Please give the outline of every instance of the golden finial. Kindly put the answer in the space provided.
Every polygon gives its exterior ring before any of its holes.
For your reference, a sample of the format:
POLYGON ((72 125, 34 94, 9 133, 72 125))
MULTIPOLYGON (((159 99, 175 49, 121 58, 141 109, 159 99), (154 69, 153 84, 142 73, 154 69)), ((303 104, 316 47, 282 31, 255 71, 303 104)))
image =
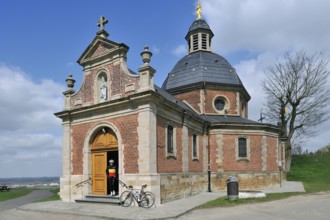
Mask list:
POLYGON ((197 19, 201 19, 202 17, 202 10, 200 2, 197 3, 196 11, 197 19))

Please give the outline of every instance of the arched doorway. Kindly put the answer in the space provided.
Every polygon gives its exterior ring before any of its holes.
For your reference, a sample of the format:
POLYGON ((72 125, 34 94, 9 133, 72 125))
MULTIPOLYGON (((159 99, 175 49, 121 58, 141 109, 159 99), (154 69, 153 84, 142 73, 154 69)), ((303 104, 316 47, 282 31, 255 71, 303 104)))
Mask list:
MULTIPOLYGON (((118 140, 114 132, 109 128, 103 127, 97 133, 91 145, 92 161, 92 194, 96 194, 105 195, 109 193, 108 190, 106 171, 107 165, 109 160, 112 159, 114 160, 117 167, 117 174, 118 172, 118 163, 119 159, 118 154, 118 140)), ((118 183, 117 187, 116 191, 118 192, 118 183)))

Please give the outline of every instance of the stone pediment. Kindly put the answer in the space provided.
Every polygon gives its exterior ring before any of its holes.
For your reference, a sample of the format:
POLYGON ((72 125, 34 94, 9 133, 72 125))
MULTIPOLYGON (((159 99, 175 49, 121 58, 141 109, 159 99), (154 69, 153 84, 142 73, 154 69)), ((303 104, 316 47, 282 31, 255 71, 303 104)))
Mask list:
POLYGON ((77 62, 81 65, 83 66, 87 63, 93 63, 94 60, 96 62, 102 59, 106 59, 108 56, 112 57, 112 54, 116 53, 123 54, 118 51, 122 51, 123 48, 124 50, 124 54, 126 54, 128 47, 124 44, 120 44, 102 37, 96 36, 89 46, 87 48, 80 57, 77 62))

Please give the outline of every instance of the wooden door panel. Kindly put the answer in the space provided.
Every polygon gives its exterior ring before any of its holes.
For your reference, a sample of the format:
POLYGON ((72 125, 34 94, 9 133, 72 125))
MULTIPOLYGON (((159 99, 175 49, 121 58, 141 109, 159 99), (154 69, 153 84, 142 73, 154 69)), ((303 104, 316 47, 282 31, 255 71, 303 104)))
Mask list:
POLYGON ((107 157, 107 153, 105 152, 99 152, 97 153, 92 153, 92 179, 93 183, 92 188, 92 193, 95 194, 99 194, 103 195, 107 194, 107 186, 106 169, 107 161, 106 163, 107 157))

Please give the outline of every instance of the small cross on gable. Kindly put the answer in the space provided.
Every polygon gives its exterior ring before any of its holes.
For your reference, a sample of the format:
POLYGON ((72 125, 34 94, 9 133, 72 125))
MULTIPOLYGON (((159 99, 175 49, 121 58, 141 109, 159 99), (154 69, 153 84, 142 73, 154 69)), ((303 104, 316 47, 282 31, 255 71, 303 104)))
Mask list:
POLYGON ((97 24, 98 27, 100 27, 100 31, 103 31, 104 29, 105 24, 109 23, 108 22, 108 18, 107 20, 103 15, 102 17, 101 15, 100 20, 97 24))
POLYGON ((107 19, 103 16, 101 16, 99 22, 97 22, 97 26, 101 28, 100 29, 97 33, 97 35, 102 37, 106 38, 110 35, 105 31, 104 27, 106 23, 107 24, 108 23, 108 19, 107 19))

